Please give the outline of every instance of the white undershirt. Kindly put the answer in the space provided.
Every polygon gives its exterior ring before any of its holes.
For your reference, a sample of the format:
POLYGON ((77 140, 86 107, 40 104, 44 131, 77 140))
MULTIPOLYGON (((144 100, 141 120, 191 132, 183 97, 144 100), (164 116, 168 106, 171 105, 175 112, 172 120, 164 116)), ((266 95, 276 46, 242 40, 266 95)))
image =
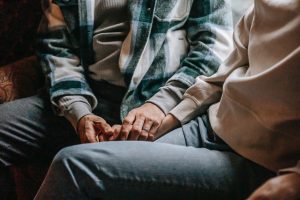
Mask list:
POLYGON ((129 29, 129 16, 127 12, 127 0, 95 0, 95 15, 94 28, 93 47, 95 60, 94 64, 90 65, 89 69, 92 73, 91 78, 95 80, 104 80, 112 84, 125 87, 124 79, 121 73, 119 65, 119 60, 120 50, 123 42, 128 33, 129 29))

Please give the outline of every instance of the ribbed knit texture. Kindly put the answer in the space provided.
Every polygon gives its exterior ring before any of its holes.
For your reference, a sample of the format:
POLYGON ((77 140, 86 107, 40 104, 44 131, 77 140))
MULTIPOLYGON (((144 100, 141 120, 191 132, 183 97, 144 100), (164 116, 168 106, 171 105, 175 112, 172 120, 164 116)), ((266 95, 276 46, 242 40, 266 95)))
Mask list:
POLYGON ((125 86, 124 80, 119 67, 119 61, 120 51, 124 40, 127 35, 129 30, 129 26, 127 10, 127 0, 95 0, 95 20, 94 24, 95 30, 94 29, 93 47, 95 55, 95 63, 90 66, 90 70, 94 73, 93 79, 98 80, 104 80, 112 84, 121 86, 125 86))

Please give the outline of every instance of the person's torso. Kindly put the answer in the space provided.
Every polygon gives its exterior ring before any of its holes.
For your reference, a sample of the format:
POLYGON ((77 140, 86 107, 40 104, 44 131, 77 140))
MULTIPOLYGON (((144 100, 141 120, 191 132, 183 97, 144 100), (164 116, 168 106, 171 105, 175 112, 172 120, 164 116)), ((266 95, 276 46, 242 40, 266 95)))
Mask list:
POLYGON ((255 4, 254 14, 249 35, 249 44, 248 49, 249 65, 237 68, 226 80, 223 87, 223 95, 220 102, 210 107, 210 119, 213 123, 213 127, 220 137, 226 141, 231 147, 244 156, 270 169, 275 170, 295 164, 300 157, 300 64, 300 0, 277 1, 257 0, 255 4))

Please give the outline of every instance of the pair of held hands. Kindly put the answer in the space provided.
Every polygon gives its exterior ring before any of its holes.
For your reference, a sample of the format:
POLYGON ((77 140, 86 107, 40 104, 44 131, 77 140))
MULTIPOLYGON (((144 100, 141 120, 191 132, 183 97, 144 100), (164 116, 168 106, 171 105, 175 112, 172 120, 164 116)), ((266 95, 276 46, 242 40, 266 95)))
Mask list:
POLYGON ((145 104, 137 108, 130 111, 123 121, 122 125, 115 125, 111 126, 102 118, 98 116, 91 114, 85 116, 80 119, 77 126, 77 130, 80 136, 81 143, 92 143, 105 141, 124 140, 134 140, 153 141, 154 139, 159 137, 163 134, 179 125, 179 121, 175 117, 171 115, 166 116, 162 110, 154 104, 150 103, 145 103, 145 104))

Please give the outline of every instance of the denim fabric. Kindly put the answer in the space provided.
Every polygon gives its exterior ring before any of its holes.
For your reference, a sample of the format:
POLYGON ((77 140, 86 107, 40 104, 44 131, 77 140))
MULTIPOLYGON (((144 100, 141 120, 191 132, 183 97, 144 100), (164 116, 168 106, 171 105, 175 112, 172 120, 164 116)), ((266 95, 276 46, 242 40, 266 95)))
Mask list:
POLYGON ((57 154, 35 199, 39 200, 62 199, 66 200, 102 199, 141 199, 145 200, 164 199, 245 199, 259 184, 275 174, 242 157, 233 152, 226 144, 219 140, 210 139, 213 134, 206 126, 202 118, 198 117, 186 125, 171 132, 154 143, 130 141, 126 142, 108 142, 74 146, 63 149, 57 154))
MULTIPOLYGON (((41 90, 37 95, 31 97, 20 99, 0 105, 0 169, 6 167, 27 162, 36 161, 42 159, 52 159, 55 154, 62 148, 71 145, 79 143, 79 139, 70 123, 63 117, 56 116, 52 111, 49 98, 45 90, 41 90)), ((119 113, 121 101, 124 93, 120 87, 109 85, 103 82, 102 86, 98 83, 97 87, 101 88, 101 92, 95 92, 97 98, 101 99, 94 113, 102 117, 111 124, 121 124, 119 113), (103 94, 107 94, 104 99, 103 94)))
MULTIPOLYGON (((56 116, 52 111, 49 99, 49 95, 47 95, 45 90, 41 90, 39 94, 31 97, 20 99, 4 104, 0 104, 0 188, 0 199, 6 199, 5 194, 7 189, 6 185, 8 178, 6 177, 7 171, 7 167, 14 165, 24 164, 29 162, 50 161, 61 148, 80 143, 79 139, 70 123, 65 118, 56 116)), ((114 87, 110 87, 106 84, 102 85, 103 86, 98 85, 101 89, 101 93, 95 93, 100 100, 94 113, 104 117, 110 124, 120 123, 120 115, 119 117, 120 104, 122 97, 122 91, 118 88, 114 87), (103 93, 108 93, 107 90, 116 92, 114 92, 104 98, 102 97, 103 93)))

